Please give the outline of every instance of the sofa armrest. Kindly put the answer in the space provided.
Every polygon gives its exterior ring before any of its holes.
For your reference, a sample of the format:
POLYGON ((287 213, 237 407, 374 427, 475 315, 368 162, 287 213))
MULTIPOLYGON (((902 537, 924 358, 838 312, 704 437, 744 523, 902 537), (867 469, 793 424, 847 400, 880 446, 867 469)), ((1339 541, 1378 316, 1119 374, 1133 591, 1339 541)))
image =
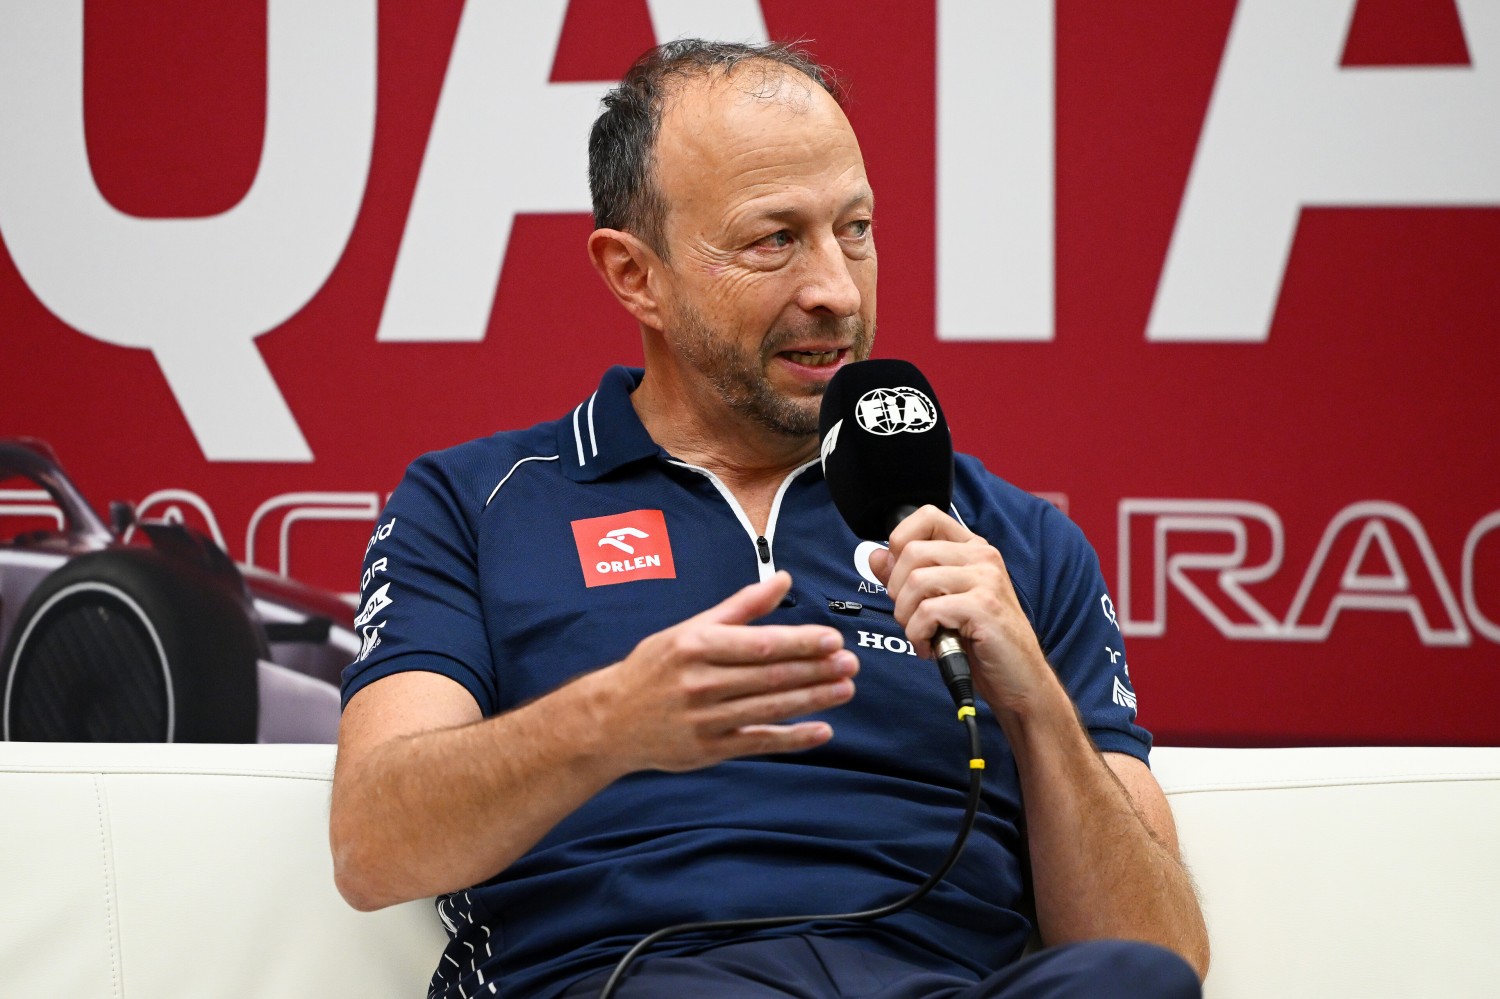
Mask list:
POLYGON ((1213 999, 1470 996, 1494 996, 1500 969, 1500 748, 1442 748, 1189 749, 1164 747, 1153 752, 1153 768, 1166 791, 1178 824, 1184 856, 1200 888, 1214 953, 1205 995, 1213 999))
POLYGON ((421 996, 446 937, 429 901, 415 902, 367 915, 351 910, 335 891, 326 829, 334 746, 57 744, 0 743, 0 979, 0 995, 15 996, 279 997, 346 995, 404 997, 421 996))

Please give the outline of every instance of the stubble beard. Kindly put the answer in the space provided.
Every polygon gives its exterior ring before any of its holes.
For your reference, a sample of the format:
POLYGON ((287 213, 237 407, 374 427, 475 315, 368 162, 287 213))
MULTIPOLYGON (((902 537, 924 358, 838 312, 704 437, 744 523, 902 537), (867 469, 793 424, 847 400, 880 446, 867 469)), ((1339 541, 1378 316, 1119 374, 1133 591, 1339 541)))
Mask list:
MULTIPOLYGON (((816 436, 824 384, 808 384, 801 395, 790 396, 774 388, 765 374, 772 357, 802 336, 803 331, 777 330, 763 343, 758 354, 752 355, 737 348, 736 344, 710 327, 695 309, 687 309, 681 315, 679 349, 687 361, 706 376, 728 408, 774 434, 795 438, 816 436)), ((859 316, 820 323, 842 339, 847 335, 852 341, 850 360, 863 360, 869 356, 874 333, 859 316)))

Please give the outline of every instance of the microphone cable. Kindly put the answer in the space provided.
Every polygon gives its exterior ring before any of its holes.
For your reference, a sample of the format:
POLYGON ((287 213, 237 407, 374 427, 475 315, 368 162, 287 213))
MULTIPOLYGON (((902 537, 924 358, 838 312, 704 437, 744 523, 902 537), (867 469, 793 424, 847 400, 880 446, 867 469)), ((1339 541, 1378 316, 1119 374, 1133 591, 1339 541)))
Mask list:
POLYGON ((886 905, 867 910, 845 913, 763 917, 683 923, 657 930, 640 940, 620 959, 600 993, 599 999, 611 999, 633 962, 651 946, 668 937, 689 932, 740 931, 772 928, 806 922, 822 921, 871 922, 900 912, 926 896, 946 875, 958 860, 976 819, 981 793, 983 771, 985 766, 972 696, 958 707, 957 717, 967 727, 970 749, 970 776, 964 814, 956 837, 945 858, 938 867, 921 885, 904 897, 886 905))

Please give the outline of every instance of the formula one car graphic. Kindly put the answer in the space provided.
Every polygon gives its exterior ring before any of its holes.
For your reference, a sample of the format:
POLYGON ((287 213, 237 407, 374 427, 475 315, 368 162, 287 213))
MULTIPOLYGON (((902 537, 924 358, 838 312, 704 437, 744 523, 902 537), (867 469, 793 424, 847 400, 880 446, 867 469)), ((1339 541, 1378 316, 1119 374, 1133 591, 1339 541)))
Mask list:
POLYGON ((236 565, 211 539, 178 523, 139 522, 130 503, 112 502, 107 526, 88 505, 45 444, 29 439, 0 439, 0 736, 7 740, 110 742, 329 742, 337 735, 339 673, 359 651, 350 608, 334 596, 249 566, 236 565))

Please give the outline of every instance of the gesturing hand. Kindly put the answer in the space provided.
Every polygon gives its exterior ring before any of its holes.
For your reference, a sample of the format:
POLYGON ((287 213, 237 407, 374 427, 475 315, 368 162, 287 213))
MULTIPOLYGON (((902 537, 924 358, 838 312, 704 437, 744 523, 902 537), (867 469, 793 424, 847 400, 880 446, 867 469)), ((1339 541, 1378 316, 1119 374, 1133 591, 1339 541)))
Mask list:
POLYGON ((780 571, 770 579, 745 587, 712 608, 641 641, 626 659, 589 677, 603 696, 597 709, 626 770, 684 771, 708 766, 733 757, 804 750, 831 739, 833 729, 824 722, 781 723, 849 701, 859 662, 834 628, 814 625, 754 625, 750 623, 775 608, 790 588, 791 575, 780 571))

